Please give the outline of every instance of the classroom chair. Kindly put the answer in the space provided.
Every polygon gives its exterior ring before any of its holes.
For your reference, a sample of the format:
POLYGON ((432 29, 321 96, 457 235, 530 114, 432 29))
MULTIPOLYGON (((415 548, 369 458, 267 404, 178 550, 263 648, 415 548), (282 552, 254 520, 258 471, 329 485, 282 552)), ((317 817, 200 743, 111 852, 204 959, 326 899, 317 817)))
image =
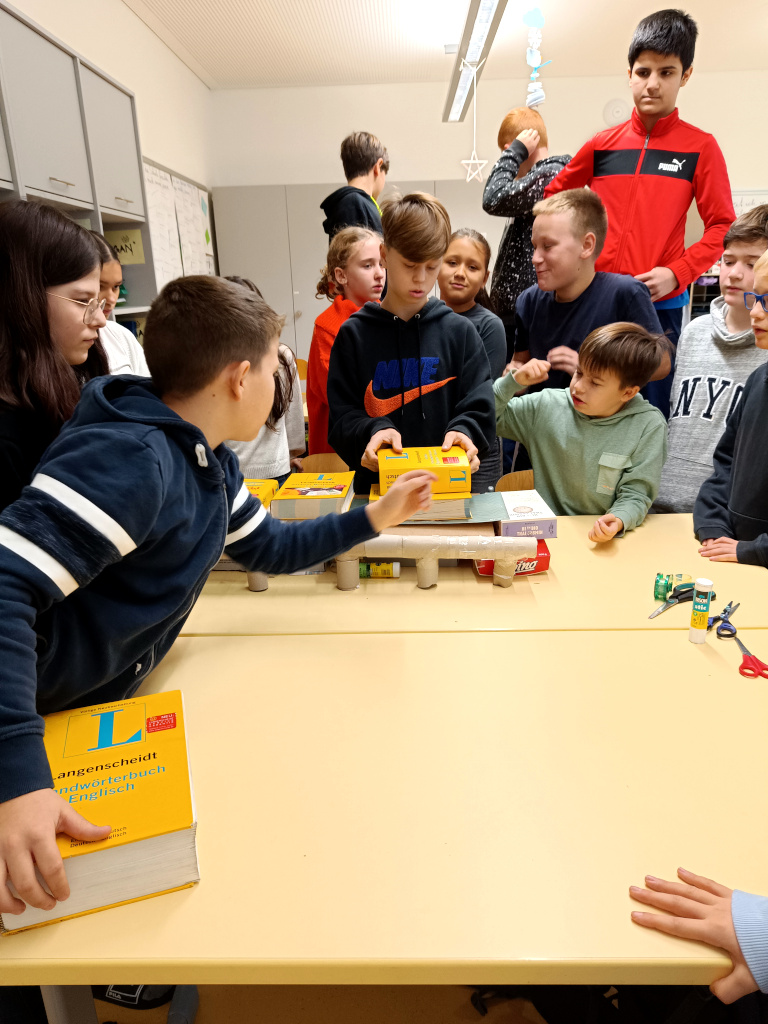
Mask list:
POLYGON ((346 472, 350 469, 336 453, 321 453, 303 457, 302 462, 302 473, 321 473, 346 472))
POLYGON ((495 489, 498 492, 524 490, 530 490, 534 489, 534 477, 533 470, 531 469, 509 473, 501 477, 496 484, 495 489))

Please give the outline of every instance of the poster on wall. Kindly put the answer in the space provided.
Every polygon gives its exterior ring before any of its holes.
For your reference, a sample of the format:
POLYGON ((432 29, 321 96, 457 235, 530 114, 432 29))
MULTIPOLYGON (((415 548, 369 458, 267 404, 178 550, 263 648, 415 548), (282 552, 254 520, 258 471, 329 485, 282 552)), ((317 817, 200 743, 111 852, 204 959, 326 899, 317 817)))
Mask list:
POLYGON ((170 174, 144 161, 144 174, 146 187, 148 220, 157 287, 158 292, 170 281, 183 275, 184 271, 182 263, 177 222, 174 189, 170 174))

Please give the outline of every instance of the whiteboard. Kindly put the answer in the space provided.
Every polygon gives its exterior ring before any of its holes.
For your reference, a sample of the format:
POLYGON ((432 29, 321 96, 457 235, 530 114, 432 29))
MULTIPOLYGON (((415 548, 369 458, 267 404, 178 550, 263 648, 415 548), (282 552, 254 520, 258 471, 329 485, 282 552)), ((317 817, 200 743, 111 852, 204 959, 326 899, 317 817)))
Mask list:
POLYGON ((158 292, 170 281, 184 274, 182 263, 177 222, 174 190, 171 175, 144 161, 144 170, 147 204, 147 214, 151 243, 156 282, 158 292))
POLYGON ((208 264, 206 259, 205 230, 200 199, 200 190, 188 181, 172 176, 176 215, 184 275, 199 275, 208 273, 208 264))

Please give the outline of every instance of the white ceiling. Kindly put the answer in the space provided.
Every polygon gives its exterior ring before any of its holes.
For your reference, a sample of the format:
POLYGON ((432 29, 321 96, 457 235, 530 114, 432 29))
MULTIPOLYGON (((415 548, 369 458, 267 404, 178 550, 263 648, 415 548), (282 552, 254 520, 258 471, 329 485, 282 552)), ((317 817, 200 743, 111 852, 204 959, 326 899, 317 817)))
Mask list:
MULTIPOLYGON (((449 81, 455 57, 445 55, 443 45, 460 41, 469 0, 123 0, 211 89, 229 89, 449 81)), ((483 76, 505 80, 528 76, 524 60, 527 32, 521 17, 538 2, 546 17, 541 50, 544 59, 553 61, 544 74, 549 78, 624 74, 629 40, 636 21, 664 5, 658 0, 509 0, 483 76)), ((691 0, 684 7, 698 22, 700 31, 695 68, 700 71, 737 71, 768 68, 765 43, 768 36, 768 0, 691 0)), ((746 96, 740 99, 736 77, 732 83, 738 109, 745 110, 746 96)))

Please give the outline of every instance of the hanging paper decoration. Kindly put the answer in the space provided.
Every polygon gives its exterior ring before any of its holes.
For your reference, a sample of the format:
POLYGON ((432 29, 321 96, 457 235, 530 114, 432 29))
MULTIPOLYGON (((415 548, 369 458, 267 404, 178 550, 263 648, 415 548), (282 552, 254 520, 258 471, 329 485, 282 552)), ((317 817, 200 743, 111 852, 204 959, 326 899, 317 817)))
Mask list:
POLYGON ((482 183, 482 170, 486 165, 488 161, 479 159, 476 150, 476 138, 477 116, 476 102, 477 98, 477 73, 485 61, 482 61, 478 64, 471 64, 462 58, 462 70, 466 68, 471 71, 473 80, 472 84, 473 92, 473 149, 470 159, 461 161, 467 172, 467 184, 474 178, 482 183))
POLYGON ((552 61, 542 63, 540 49, 542 38, 542 30, 546 20, 538 7, 527 12, 523 19, 525 24, 529 27, 528 40, 528 47, 526 53, 526 64, 533 69, 531 74, 527 92, 526 106, 535 107, 544 102, 545 96, 542 84, 538 81, 541 68, 552 61))

